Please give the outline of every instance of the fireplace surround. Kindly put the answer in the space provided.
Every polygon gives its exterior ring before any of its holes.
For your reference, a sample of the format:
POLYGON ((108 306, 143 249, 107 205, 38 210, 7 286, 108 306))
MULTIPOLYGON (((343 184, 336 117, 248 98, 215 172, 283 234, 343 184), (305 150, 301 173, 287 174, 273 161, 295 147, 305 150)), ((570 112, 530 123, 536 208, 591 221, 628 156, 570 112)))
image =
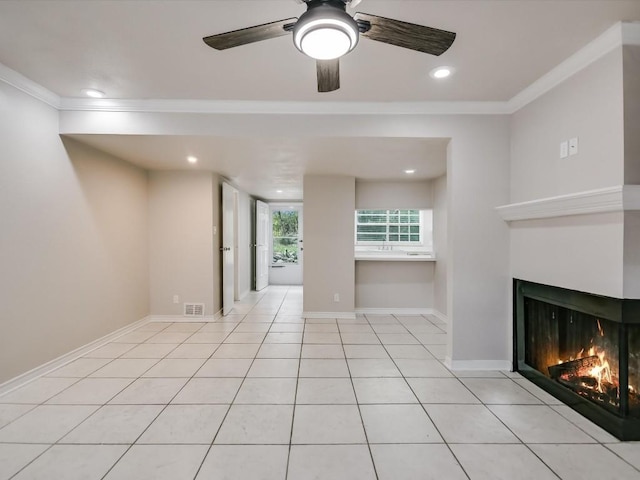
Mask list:
POLYGON ((514 370, 522 375, 621 440, 640 440, 640 301, 607 297, 514 279, 514 370))

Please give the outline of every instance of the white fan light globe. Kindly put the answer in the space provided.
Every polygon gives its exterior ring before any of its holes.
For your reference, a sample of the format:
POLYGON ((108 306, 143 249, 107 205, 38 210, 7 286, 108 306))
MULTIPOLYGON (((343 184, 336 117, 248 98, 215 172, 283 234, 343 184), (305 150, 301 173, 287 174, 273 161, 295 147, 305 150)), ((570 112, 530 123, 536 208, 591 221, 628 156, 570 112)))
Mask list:
POLYGON ((317 28, 307 33, 302 39, 301 44, 301 49, 310 57, 320 60, 329 60, 341 57, 350 51, 352 42, 350 38, 344 31, 333 28, 317 28))

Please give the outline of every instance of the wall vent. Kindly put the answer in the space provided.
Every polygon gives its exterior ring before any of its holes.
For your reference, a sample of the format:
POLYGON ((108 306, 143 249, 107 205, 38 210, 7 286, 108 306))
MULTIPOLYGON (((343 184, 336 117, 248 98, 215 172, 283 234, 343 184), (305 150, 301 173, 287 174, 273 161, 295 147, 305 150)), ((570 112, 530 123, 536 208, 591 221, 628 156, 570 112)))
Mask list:
POLYGON ((186 317, 200 317, 204 316, 204 307, 205 307, 204 303, 184 303, 184 311, 183 315, 186 317))

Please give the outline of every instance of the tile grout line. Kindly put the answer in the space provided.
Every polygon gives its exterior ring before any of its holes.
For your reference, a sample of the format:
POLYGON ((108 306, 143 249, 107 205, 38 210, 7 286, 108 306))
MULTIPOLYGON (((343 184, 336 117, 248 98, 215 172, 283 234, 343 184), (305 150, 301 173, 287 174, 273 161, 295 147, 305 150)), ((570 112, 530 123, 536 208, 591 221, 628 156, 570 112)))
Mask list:
MULTIPOLYGON (((194 480, 197 478, 202 468, 214 445, 215 441, 221 430, 223 425, 226 420, 233 405, 256 358, 256 356, 254 356, 245 374, 228 407, 226 412, 221 421, 212 439, 210 444, 197 469, 194 475, 194 480)), ((220 346, 224 345, 224 341, 229 335, 235 331, 238 327, 246 318, 254 307, 262 300, 263 296, 262 296, 243 317, 241 321, 237 323, 235 327, 226 336, 221 343, 220 346)), ((214 351, 209 358, 211 360, 216 351, 214 351)), ((260 346, 256 352, 257 356, 260 346)))
POLYGON ((360 420, 365 438, 366 443, 369 454, 371 460, 374 473, 376 479, 379 480, 379 477, 371 446, 369 442, 368 436, 364 422, 360 405, 353 380, 352 376, 351 371, 342 339, 342 333, 340 329, 340 326, 336 319, 337 328, 343 353, 345 356, 345 363, 347 367, 349 374, 349 378, 352 388, 356 402, 356 406, 359 414, 360 420))
MULTIPOLYGON (((201 470, 215 443, 215 441, 221 430, 236 400, 242 388, 257 357, 258 353, 264 342, 266 338, 266 333, 265 337, 258 348, 244 376, 228 408, 210 444, 201 461, 199 466, 194 475, 194 480, 197 478, 201 470)), ((252 307, 249 312, 244 315, 243 319, 239 322, 237 324, 229 335, 241 324, 255 307, 264 297, 264 294, 252 307)), ((279 311, 281 307, 280 306, 274 315, 270 324, 273 325, 274 320, 277 315, 277 311, 279 311)), ((226 338, 224 339, 228 338, 228 334, 226 338)), ((225 344, 223 342, 221 345, 225 344)), ((285 295, 286 298, 286 292, 285 295)), ((284 297, 283 300, 284 303, 284 297)))
MULTIPOLYGON (((131 444, 128 444, 128 447, 123 453, 101 478, 103 480, 108 476, 111 471, 115 468, 128 452, 132 449, 135 444, 136 446, 138 441, 142 437, 151 426, 169 406, 173 400, 177 397, 187 384, 194 378, 197 373, 207 361, 215 353, 222 343, 221 343, 202 364, 190 377, 187 377, 187 379, 183 385, 176 392, 171 398, 158 413, 153 419, 131 444)), ((205 327, 206 324, 199 329, 193 332, 182 342, 178 345, 184 345, 187 340, 200 330, 205 327)), ((203 458, 203 463, 206 456, 207 452, 203 458)), ((138 379, 143 378, 141 375, 138 379)), ((184 377, 176 377, 179 378, 186 378, 184 377)), ((225 338, 230 334, 229 332, 225 338)), ((158 361, 154 366, 157 365, 158 361)))
MULTIPOLYGON (((398 370, 402 378, 417 400, 422 409, 442 440, 460 468, 466 477, 470 480, 472 479, 454 452, 435 422, 433 420, 422 402, 398 365, 395 358, 391 355, 387 349, 387 346, 380 339, 377 332, 374 332, 393 363, 398 370)), ((411 332, 410 333, 418 342, 419 340, 411 332)), ((428 351, 421 342, 419 343, 428 351)), ((369 321, 366 315, 365 318, 369 321)), ((397 317, 393 316, 398 320, 397 317)))
POLYGON ((306 317, 304 320, 302 336, 300 342, 300 351, 298 361, 298 369, 296 379, 296 386, 294 394, 294 402, 292 416, 290 433, 286 464, 285 471, 285 480, 287 480, 289 475, 289 469, 291 457, 291 453, 293 445, 293 434, 296 410, 297 408, 297 396, 299 384, 300 374, 302 355, 302 351, 304 339, 304 335, 306 330, 307 322, 306 324, 306 317))
MULTIPOLYGON (((487 406, 488 404, 484 403, 469 387, 456 376, 454 372, 448 369, 445 364, 445 368, 451 372, 454 376, 480 403, 483 406, 520 442, 519 445, 523 445, 533 454, 542 461, 542 462, 555 476, 559 478, 558 474, 548 465, 538 457, 524 441, 514 432, 487 406)), ((463 470, 465 474, 470 478, 470 477, 466 470, 458 458, 453 450, 450 445, 442 435, 438 429, 438 433, 440 434, 452 455, 453 455, 457 462, 463 470)), ((437 430, 437 427, 429 415, 424 404, 421 403, 423 409, 434 425, 437 430)), ((409 382, 407 382, 412 390, 413 390, 409 382)), ((527 390, 523 388, 523 390, 527 390)))

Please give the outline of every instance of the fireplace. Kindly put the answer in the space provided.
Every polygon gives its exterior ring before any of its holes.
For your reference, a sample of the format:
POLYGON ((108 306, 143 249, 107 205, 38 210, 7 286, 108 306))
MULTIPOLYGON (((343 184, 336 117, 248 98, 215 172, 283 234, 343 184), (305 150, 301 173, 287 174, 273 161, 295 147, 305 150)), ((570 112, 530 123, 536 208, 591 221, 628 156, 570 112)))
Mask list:
POLYGON ((551 394, 622 440, 640 440, 640 300, 623 300, 524 281, 515 279, 514 284, 514 369, 551 394))

